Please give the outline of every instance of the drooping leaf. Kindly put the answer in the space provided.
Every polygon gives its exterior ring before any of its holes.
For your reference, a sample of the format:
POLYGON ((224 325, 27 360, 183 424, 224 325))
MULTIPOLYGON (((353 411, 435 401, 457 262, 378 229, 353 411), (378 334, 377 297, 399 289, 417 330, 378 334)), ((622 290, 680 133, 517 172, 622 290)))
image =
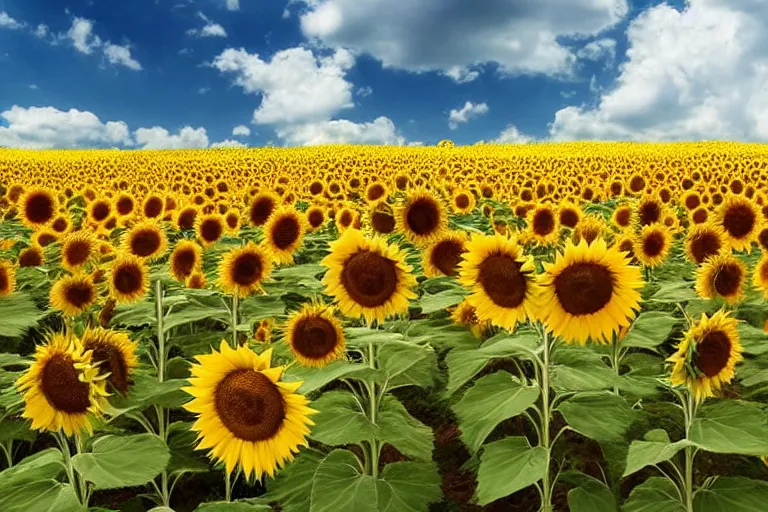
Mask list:
POLYGON ((569 491, 567 497, 568 504, 570 512, 615 512, 617 508, 616 500, 614 495, 608 487, 602 482, 584 474, 579 486, 569 491))
POLYGON ((31 485, 35 482, 49 481, 55 478, 64 471, 63 462, 63 456, 60 450, 53 448, 48 448, 27 457, 12 467, 0 472, 0 496, 11 493, 14 489, 31 485))
POLYGON ((449 289, 433 294, 425 294, 413 304, 417 307, 420 307, 423 314, 431 314, 435 312, 440 311, 460 303, 464 299, 468 292, 466 290, 458 288, 449 289))
POLYGON ((585 436, 598 441, 617 441, 622 439, 634 418, 634 413, 624 398, 607 392, 584 392, 575 395, 558 406, 557 410, 561 413, 570 427, 585 436))
POLYGON ((355 444, 372 439, 376 436, 375 427, 369 420, 361 405, 351 392, 334 390, 325 393, 312 403, 311 407, 319 412, 311 417, 315 424, 311 430, 310 437, 317 441, 330 446, 338 446, 350 444, 355 444))
POLYGON ((323 460, 324 454, 312 449, 303 449, 294 461, 285 466, 282 470, 278 472, 273 480, 267 482, 267 492, 262 498, 268 501, 274 501, 279 503, 283 512, 305 512, 310 509, 311 497, 314 475, 319 465, 323 460))
POLYGON ((616 384, 617 380, 613 370, 606 365, 598 353, 592 352, 583 347, 569 346, 565 345, 558 348, 553 355, 551 371, 551 381, 554 388, 558 391, 594 391, 612 388, 616 384))
POLYGON ((478 484, 476 492, 477 501, 481 505, 485 505, 534 484, 543 478, 547 467, 548 458, 546 449, 542 447, 531 447, 525 437, 509 437, 486 445, 482 451, 477 478, 478 484))
POLYGON ((438 502, 442 496, 440 484, 441 480, 434 462, 392 462, 386 465, 380 477, 376 482, 377 496, 377 512, 423 512, 427 510, 430 503, 438 502))
POLYGON ((685 512, 686 507, 680 500, 676 486, 667 478, 659 477, 650 477, 641 484, 635 487, 632 491, 622 507, 622 512, 685 512))
POLYGON ((752 326, 745 322, 739 322, 738 326, 739 338, 744 353, 754 355, 761 355, 768 352, 768 334, 764 330, 752 326))
POLYGON ((706 450, 717 453, 729 453, 760 456, 768 454, 768 417, 764 411, 759 405, 739 400, 723 400, 708 404, 700 408, 690 428, 689 439, 699 447, 706 450))
POLYGON ((28 420, 12 419, 5 418, 7 419, 0 421, 0 443, 12 440, 21 440, 30 442, 34 441, 37 435, 35 431, 31 430, 31 424, 28 420))
POLYGON ((662 343, 666 340, 674 326, 680 323, 680 319, 676 318, 669 313, 658 311, 648 311, 640 314, 633 323, 624 339, 619 343, 623 347, 633 347, 654 350, 662 343))
POLYGON ((0 510, 7 512, 82 512, 83 508, 78 499, 71 485, 50 479, 33 481, 23 485, 17 486, 0 495, 0 510))
POLYGON ((21 336, 29 329, 36 326, 40 319, 44 317, 46 313, 37 308, 32 298, 26 293, 17 292, 7 296, 0 296, 0 332, 0 336, 14 338, 21 336))
POLYGON ((392 342, 380 347, 378 357, 379 369, 384 373, 387 380, 387 390, 412 385, 423 388, 428 388, 434 386, 437 370, 437 362, 435 353, 431 347, 417 345, 407 342, 392 342))
POLYGON ((431 461, 434 444, 434 435, 432 429, 410 415, 404 406, 394 397, 386 394, 379 406, 376 429, 376 437, 382 442, 388 443, 405 455, 417 460, 431 461))
POLYGON ((689 441, 685 439, 672 443, 664 430, 659 431, 655 431, 649 432, 645 437, 650 440, 640 441, 633 441, 630 445, 628 454, 626 467, 623 476, 628 476, 647 466, 655 465, 668 460, 677 454, 680 450, 692 445, 689 441), (658 433, 659 437, 653 438, 655 433, 658 433))
POLYGON ((298 392, 303 394, 307 394, 317 390, 329 383, 337 379, 345 377, 352 377, 356 374, 363 372, 367 372, 371 369, 366 365, 345 360, 337 360, 321 368, 315 368, 303 367, 296 365, 290 368, 285 374, 285 380, 290 381, 301 380, 303 383, 298 392))
POLYGON ((697 296, 694 291, 690 282, 675 280, 662 283, 659 289, 650 297, 649 301, 653 302, 668 303, 682 303, 697 299, 697 296))
POLYGON ((718 477, 710 487, 699 489, 694 498, 694 512, 765 512, 768 501, 768 482, 741 477, 718 477))

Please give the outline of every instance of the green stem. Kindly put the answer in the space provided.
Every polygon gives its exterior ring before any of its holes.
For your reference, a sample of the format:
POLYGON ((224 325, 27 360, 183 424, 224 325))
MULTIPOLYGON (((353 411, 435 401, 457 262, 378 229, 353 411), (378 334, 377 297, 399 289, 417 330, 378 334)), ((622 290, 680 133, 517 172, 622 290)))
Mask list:
POLYGON ((620 347, 618 339, 618 335, 614 334, 612 339, 611 352, 611 364, 616 380, 616 382, 613 387, 613 393, 618 396, 619 394, 618 380, 620 376, 620 347))
POLYGON ((164 315, 162 301, 162 284, 160 279, 156 280, 155 293, 156 318, 157 326, 158 352, 158 380, 161 384, 165 378, 165 361, 166 363, 164 328, 163 323, 164 315))
POLYGON ((546 328, 542 326, 542 330, 543 358, 541 370, 541 381, 540 383, 542 396, 541 425, 541 432, 540 445, 547 450, 547 461, 545 467, 545 471, 542 483, 542 497, 541 510, 544 512, 552 512, 551 496, 550 471, 551 450, 550 441, 550 416, 551 418, 550 401, 549 364, 550 356, 550 344, 546 328))
POLYGON ((9 441, 8 440, 8 444, 0 444, 0 448, 4 452, 6 459, 7 464, 7 468, 13 467, 13 459, 12 455, 13 449, 13 440, 9 441))
MULTIPOLYGON (((687 512, 693 512, 693 463, 695 455, 694 447, 688 445, 685 449, 685 471, 684 475, 685 479, 684 486, 685 504, 687 512)), ((686 439, 688 439, 690 429, 696 414, 697 405, 694 400, 693 395, 690 391, 686 391, 686 399, 683 404, 685 412, 684 416, 685 420, 685 425, 686 439)))
MULTIPOLYGON (((377 421, 378 405, 375 382, 372 380, 368 383, 369 401, 369 418, 372 424, 376 425, 377 421)), ((370 443, 371 455, 371 475, 374 480, 378 479, 379 453, 379 448, 377 440, 373 438, 370 443)), ((376 350, 372 342, 368 348, 369 365, 371 369, 376 369, 376 350)))
POLYGON ((80 489, 79 481, 76 474, 72 462, 72 458, 68 438, 61 431, 54 433, 55 440, 56 439, 63 456, 68 480, 74 491, 79 503, 84 506, 82 495, 80 489))
MULTIPOLYGON (((82 480, 78 479, 79 483, 80 500, 87 511, 88 506, 89 496, 88 483, 84 479, 82 480)), ((79 435, 75 435, 75 439, 76 453, 80 454, 84 452, 83 443, 83 438, 79 435)), ((74 469, 72 474, 75 474, 74 469)), ((71 458, 70 463, 71 465, 71 458)))
POLYGON ((225 467, 225 501, 227 502, 231 502, 232 487, 231 476, 225 467))
POLYGON ((239 301, 237 292, 235 292, 232 297, 231 319, 232 335, 232 347, 236 350, 238 346, 237 333, 238 311, 238 307, 239 301))

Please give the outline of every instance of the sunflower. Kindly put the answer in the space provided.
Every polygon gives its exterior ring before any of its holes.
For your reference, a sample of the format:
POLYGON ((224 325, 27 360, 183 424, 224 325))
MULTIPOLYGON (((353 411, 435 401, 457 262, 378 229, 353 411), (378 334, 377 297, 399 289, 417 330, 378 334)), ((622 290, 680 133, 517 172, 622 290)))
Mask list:
POLYGON ((104 222, 112 213, 112 204, 110 200, 106 198, 101 198, 92 201, 88 204, 87 213, 88 219, 93 223, 98 225, 104 222))
POLYGON ((53 219, 50 223, 51 230, 61 235, 69 232, 72 227, 72 222, 68 215, 64 214, 59 214, 53 218, 53 219))
POLYGON ((363 317, 369 322, 376 320, 381 323, 386 317, 405 312, 408 308, 408 300, 417 297, 412 290, 416 283, 415 277, 409 273, 413 268, 405 263, 405 254, 395 245, 389 245, 379 237, 367 238, 358 230, 347 230, 340 238, 330 244, 331 253, 322 260, 321 264, 329 269, 321 280, 326 288, 326 294, 334 298, 344 315, 355 318, 363 317))
POLYGON ((135 207, 136 206, 134 197, 130 194, 126 192, 122 192, 114 198, 113 204, 115 212, 121 217, 127 217, 134 213, 135 207))
POLYGON ((168 242, 166 234, 164 229, 154 221, 144 221, 136 224, 126 232, 124 233, 122 242, 124 250, 129 253, 148 261, 154 260, 163 256, 167 250, 168 242))
POLYGON ((752 281, 754 288, 763 294, 764 298, 768 298, 768 253, 763 252, 763 255, 756 265, 753 271, 753 281, 752 281))
POLYGON ((634 215, 635 223, 641 227, 648 226, 661 221, 664 212, 664 208, 662 203, 656 195, 646 194, 638 201, 634 215))
POLYGON ((695 289, 697 294, 702 298, 711 299, 720 298, 728 304, 735 304, 743 298, 743 285, 747 275, 744 263, 730 253, 721 253, 705 260, 697 269, 695 289))
POLYGON ((230 235, 236 236, 240 230, 241 219, 239 210, 235 209, 230 209, 224 214, 225 224, 225 232, 230 235))
POLYGON ((207 285, 207 281, 205 276, 200 269, 192 272, 185 282, 185 286, 190 289, 204 289, 207 285))
POLYGON ((526 241, 532 242, 536 245, 543 246, 551 245, 556 242, 559 232, 558 217, 554 209, 549 204, 541 204, 529 211, 527 216, 528 226, 526 233, 526 241))
POLYGON ((632 210, 630 206, 625 204, 617 207, 614 211, 611 217, 611 222, 617 227, 621 230, 627 229, 631 226, 632 218, 632 210))
POLYGON ((213 350, 211 354, 195 356, 199 364, 192 364, 190 386, 183 389, 195 398, 183 406, 198 417, 191 428, 198 434, 197 450, 210 450, 210 456, 224 462, 228 474, 239 464, 248 479, 252 474, 259 479, 265 474, 272 476, 278 468, 293 458, 299 447, 308 445, 306 438, 313 422, 307 417, 316 412, 308 407, 309 402, 305 396, 296 393, 302 381, 282 382, 281 378, 284 367, 271 367, 271 348, 258 355, 244 345, 232 350, 223 340, 219 352, 213 350))
POLYGON ((12 294, 15 290, 16 282, 15 267, 9 260, 0 260, 0 296, 7 296, 12 294))
POLYGON ((142 212, 144 217, 148 219, 158 219, 162 217, 165 204, 164 198, 157 194, 150 194, 144 199, 142 206, 142 212))
POLYGON ((146 294, 149 284, 148 270, 141 259, 136 256, 122 253, 118 255, 111 265, 108 282, 111 296, 115 299, 117 303, 128 303, 136 301, 140 299, 146 294))
POLYGON ((457 266, 461 262, 462 256, 466 250, 467 237, 465 233, 460 231, 447 232, 442 235, 424 251, 422 265, 424 273, 427 277, 434 277, 443 275, 448 276, 453 276, 457 274, 457 266))
POLYGON ((42 247, 46 247, 51 244, 57 242, 59 239, 59 235, 55 232, 51 230, 46 228, 42 228, 35 232, 32 236, 30 240, 33 244, 39 245, 42 247))
POLYGON ((438 198, 424 189, 409 194, 404 204, 397 209, 396 218, 398 231, 402 232, 408 240, 418 246, 423 246, 438 238, 447 225, 447 217, 445 209, 438 198))
POLYGON ((715 223, 723 229, 726 239, 731 247, 736 251, 751 250, 752 243, 756 240, 761 228, 760 212, 750 200, 742 196, 734 195, 728 195, 715 213, 715 223))
POLYGON ((46 189, 40 188, 31 188, 22 195, 19 200, 19 214, 22 221, 27 227, 36 228, 48 224, 54 217, 58 210, 58 202, 55 196, 51 192, 46 189))
POLYGON ((459 214, 468 214, 472 212, 476 205, 476 200, 474 195, 470 190, 463 188, 459 188, 454 191, 451 198, 451 203, 454 213, 459 214))
POLYGON ((325 223, 327 219, 325 210, 322 206, 313 205, 307 209, 305 215, 309 230, 313 231, 321 228, 325 223))
POLYGON ((567 241, 564 253, 558 253, 555 263, 544 263, 544 273, 539 277, 543 292, 540 298, 542 320, 548 329, 568 343, 585 344, 589 338, 598 343, 610 342, 612 335, 629 325, 640 309, 640 290, 644 285, 639 268, 630 264, 628 258, 615 247, 608 248, 604 240, 598 239, 590 245, 583 241, 577 245, 567 241))
POLYGON ((200 215, 196 220, 195 230, 197 237, 201 242, 204 247, 208 247, 214 244, 220 240, 224 234, 225 228, 225 223, 224 218, 221 214, 215 213, 209 213, 211 214, 200 215))
POLYGON ((92 360, 100 376, 105 377, 110 386, 125 396, 132 381, 131 377, 138 364, 136 353, 138 348, 138 343, 131 341, 127 333, 109 330, 99 327, 87 327, 81 338, 82 346, 85 351, 92 351, 92 360))
POLYGON ((53 284, 50 291, 49 298, 50 305, 55 309, 60 311, 67 316, 74 316, 85 312, 89 307, 95 303, 96 297, 96 293, 95 286, 91 277, 84 274, 74 274, 76 275, 62 277, 53 284))
POLYGON ((558 208, 558 221, 561 226, 573 229, 578 225, 583 215, 581 208, 577 205, 572 203, 565 203, 558 208))
POLYGON ((364 195, 365 199, 369 204, 373 204, 386 201, 388 195, 388 191, 387 186, 383 183, 379 181, 374 181, 366 187, 364 195))
POLYGON ((19 267, 37 267, 43 265, 44 261, 44 256, 42 248, 38 245, 33 244, 26 248, 19 254, 18 261, 19 267))
POLYGON ((709 223, 700 225, 696 225, 690 228, 686 237, 685 244, 685 253, 689 260, 697 264, 701 264, 708 258, 718 254, 726 248, 727 244, 723 232, 719 227, 709 223))
POLYGON ((473 234, 467 245, 463 260, 459 265, 459 282, 470 290, 471 294, 467 299, 468 303, 476 308, 476 315, 481 322, 489 321, 493 324, 512 331, 518 322, 522 323, 527 318, 536 318, 534 300, 539 291, 534 278, 534 267, 533 258, 523 256, 522 251, 516 240, 507 238, 501 235, 487 235, 473 234))
POLYGON ((451 318, 454 323, 468 328, 475 338, 481 339, 485 333, 490 329, 490 322, 486 321, 480 322, 476 313, 476 308, 469 303, 465 298, 451 313, 451 318))
POLYGON ((634 246, 635 244, 634 237, 631 232, 625 232, 616 236, 614 240, 613 245, 618 251, 626 254, 630 261, 635 261, 634 246))
POLYGON ((280 264, 293 264, 293 254, 303 243, 302 239, 306 229, 303 216, 292 206, 281 206, 273 212, 263 229, 264 237, 262 244, 270 252, 275 263, 280 264))
POLYGON ((170 256, 169 260, 170 272, 173 278, 180 282, 184 282, 194 271, 201 269, 202 261, 202 250, 198 244, 189 240, 180 240, 176 245, 170 256))
POLYGON ((262 291, 261 284, 264 279, 268 277, 271 272, 273 262, 270 254, 266 249, 249 242, 247 245, 230 250, 223 255, 219 265, 219 277, 218 284, 221 289, 230 294, 236 294, 240 297, 246 297, 254 293, 262 291))
POLYGON ((194 206, 185 206, 177 211, 175 218, 175 224, 178 230, 189 230, 194 228, 198 214, 198 209, 194 206))
POLYGON ((334 219, 337 229, 340 233, 344 232, 351 227, 352 227, 358 215, 354 210, 348 207, 342 207, 336 214, 334 219))
POLYGON ((270 343, 272 335, 272 329, 273 321, 270 319, 260 320, 258 328, 254 331, 254 341, 261 344, 265 344, 270 343))
POLYGON ((345 338, 341 322, 335 317, 333 308, 320 304, 305 304, 300 311, 293 313, 288 319, 284 327, 285 339, 296 359, 301 365, 309 367, 322 367, 334 360, 344 357, 345 353, 345 338))
POLYGON ((252 226, 256 226, 256 227, 264 225, 280 202, 280 197, 271 191, 265 191, 257 194, 251 201, 249 209, 249 220, 252 226))
POLYGON ((594 214, 590 214, 585 216, 578 224, 575 229, 573 235, 573 242, 577 244, 584 240, 589 244, 596 240, 601 238, 606 229, 605 223, 602 217, 594 214))
POLYGON ((387 203, 379 203, 370 209, 368 216, 371 229, 378 234, 388 235, 394 232, 396 227, 396 222, 392 208, 387 203))
POLYGON ((84 431, 93 433, 92 419, 101 416, 106 394, 105 384, 102 378, 97 377, 98 370, 92 366, 92 352, 84 352, 78 339, 55 333, 45 344, 38 346, 35 352, 35 360, 23 376, 16 381, 16 385, 24 400, 24 410, 22 417, 32 420, 32 429, 56 432, 63 430, 68 437, 84 431))
POLYGON ((692 394, 697 403, 708 397, 714 397, 716 392, 725 384, 730 383, 735 374, 735 365, 742 360, 742 349, 739 339, 736 319, 729 316, 730 313, 720 310, 710 318, 704 313, 699 322, 688 330, 677 348, 677 352, 666 360, 673 363, 671 375, 671 384, 678 386, 686 386, 692 394))
POLYGON ((656 224, 644 226, 639 236, 635 242, 634 253, 637 259, 644 265, 652 268, 657 266, 663 262, 668 254, 672 244, 672 236, 668 229, 661 224, 655 223, 656 224))

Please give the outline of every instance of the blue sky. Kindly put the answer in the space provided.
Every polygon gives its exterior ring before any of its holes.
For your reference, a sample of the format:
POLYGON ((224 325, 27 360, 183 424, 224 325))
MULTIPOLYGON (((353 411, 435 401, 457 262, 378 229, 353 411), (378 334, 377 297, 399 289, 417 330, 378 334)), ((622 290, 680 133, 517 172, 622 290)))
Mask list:
POLYGON ((0 147, 205 147, 213 145, 304 145, 336 142, 431 145, 446 137, 465 145, 482 140, 518 143, 547 140, 637 140, 768 140, 768 60, 762 48, 768 47, 768 0, 696 0, 672 2, 609 0, 166 0, 120 2, 105 0, 0 0, 0 147))

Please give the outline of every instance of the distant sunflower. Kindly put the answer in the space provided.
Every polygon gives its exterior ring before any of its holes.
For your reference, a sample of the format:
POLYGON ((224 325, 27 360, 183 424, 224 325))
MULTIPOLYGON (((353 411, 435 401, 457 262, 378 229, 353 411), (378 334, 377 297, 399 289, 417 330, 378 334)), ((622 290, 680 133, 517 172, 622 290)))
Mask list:
POLYGON ((185 206, 178 210, 175 217, 175 224, 178 230, 187 230, 194 229, 195 224, 198 214, 198 209, 193 206, 185 206))
POLYGON ((558 253, 555 263, 544 263, 544 273, 539 277, 543 292, 540 298, 542 320, 548 329, 567 342, 585 344, 589 338, 598 343, 609 343, 613 334, 618 332, 621 328, 629 325, 640 309, 640 290, 644 285, 639 268, 629 264, 628 258, 615 247, 607 248, 605 240, 599 239, 589 245, 584 241, 577 245, 567 242, 564 253, 558 253))
POLYGON ((95 286, 91 277, 84 274, 77 274, 70 276, 65 276, 54 282, 51 288, 49 298, 50 305, 55 309, 60 311, 67 316, 74 316, 84 312, 95 303, 96 297, 96 291, 95 286))
POLYGON ((163 215, 165 203, 163 197, 158 194, 149 194, 144 200, 142 206, 142 212, 144 217, 148 219, 160 219, 163 215))
POLYGON ((146 294, 149 284, 148 270, 141 259, 133 255, 127 254, 120 254, 111 264, 108 281, 111 295, 118 303, 128 303, 136 301, 140 299, 146 294))
POLYGON ((396 220, 392 209, 387 203, 380 203, 374 206, 369 212, 370 227, 376 234, 388 235, 394 232, 396 228, 396 220))
POLYGON ((447 226, 447 217, 445 209, 438 198, 423 188, 413 192, 406 198, 405 203, 396 210, 396 218, 398 231, 402 232, 408 240, 418 246, 424 246, 436 239, 447 226))
POLYGON ((625 232, 616 236, 614 241, 613 246, 620 252, 626 253, 630 261, 635 260, 635 256, 634 251, 635 243, 634 238, 630 232, 625 232))
POLYGON ((381 322, 387 317, 408 311, 408 300, 417 297, 412 290, 416 283, 415 277, 410 273, 413 268, 405 263, 405 254, 395 245, 389 245, 379 237, 367 238, 358 230, 347 230, 340 238, 330 244, 331 253, 322 260, 321 264, 329 269, 321 280, 326 288, 325 293, 335 299, 344 315, 355 318, 364 317, 369 323, 374 320, 381 322))
POLYGON ((169 260, 170 272, 173 278, 180 282, 184 282, 195 270, 200 270, 202 265, 202 250, 198 244, 190 240, 180 240, 176 245, 170 256, 169 260))
POLYGON ((345 336, 341 322, 335 317, 333 308, 320 304, 305 304, 300 311, 296 312, 290 316, 284 327, 285 339, 296 359, 301 365, 309 367, 322 367, 334 360, 344 357, 345 353, 345 336))
POLYGON ((12 294, 15 290, 16 282, 15 267, 9 260, 0 260, 0 296, 7 296, 12 294))
POLYGON ((54 217, 58 210, 58 202, 55 196, 51 192, 46 189, 40 188, 31 188, 22 195, 19 200, 19 214, 22 221, 27 227, 36 228, 48 224, 54 217))
POLYGON ((224 214, 225 224, 225 232, 230 235, 235 236, 237 235, 240 229, 241 219, 239 210, 235 209, 230 209, 224 214))
POLYGON ((92 351, 92 360, 100 376, 104 377, 111 386, 121 394, 126 394, 132 381, 132 375, 139 362, 136 355, 138 343, 130 340, 128 333, 109 330, 99 327, 87 327, 81 338, 84 351, 92 351))
POLYGON ((581 209, 578 205, 571 203, 565 203, 558 208, 558 221, 560 225, 574 230, 583 216, 583 213, 581 209))
POLYGON ((358 214, 352 209, 348 207, 342 207, 336 214, 334 219, 337 229, 340 233, 344 232, 351 227, 352 227, 358 214))
POLYGON ((467 236, 464 232, 456 231, 451 231, 443 234, 433 243, 424 250, 422 266, 426 277, 434 277, 443 275, 448 276, 453 276, 457 274, 458 270, 458 266, 466 249, 467 236))
POLYGON ((575 228, 573 235, 573 243, 578 244, 583 240, 589 244, 603 237, 606 227, 604 220, 600 217, 593 214, 584 216, 575 228))
POLYGON ((77 338, 55 334, 44 344, 37 347, 35 353, 35 361, 24 374, 16 381, 16 385, 24 401, 24 410, 22 417, 32 420, 31 429, 55 432, 63 430, 68 437, 84 431, 93 432, 92 420, 101 416, 106 393, 104 380, 97 377, 98 370, 92 366, 92 352, 84 352, 77 338))
POLYGON ((764 298, 768 299, 768 253, 763 252, 763 255, 756 265, 753 271, 753 278, 752 283, 755 289, 762 293, 764 298))
POLYGON ((696 402, 701 402, 708 397, 713 397, 722 386, 731 382, 735 374, 735 365, 742 360, 742 349, 739 339, 736 319, 729 316, 729 313, 721 310, 709 318, 703 313, 700 321, 686 332, 683 339, 677 348, 677 352, 667 359, 673 366, 671 374, 671 384, 678 386, 686 386, 693 395, 696 402))
POLYGON ((389 192, 386 185, 379 181, 374 181, 366 187, 364 196, 366 201, 370 204, 386 201, 389 192))
POLYGON ((68 215, 64 214, 59 214, 53 218, 53 219, 50 223, 51 230, 61 235, 62 235, 70 231, 72 227, 72 222, 68 215))
POLYGON ((761 229, 758 235, 757 240, 760 247, 763 251, 768 251, 768 226, 761 229))
POLYGON ((42 228, 37 231, 33 234, 30 241, 34 244, 40 245, 42 247, 46 247, 58 241, 59 237, 58 233, 46 228, 42 228))
POLYGON ((112 204, 110 200, 106 198, 92 200, 88 205, 87 210, 87 216, 90 221, 95 224, 101 224, 109 218, 112 213, 112 204))
POLYGON ((490 329, 490 321, 485 321, 481 322, 478 318, 476 312, 476 308, 469 303, 465 298, 451 313, 451 318, 454 323, 468 328, 475 338, 480 339, 483 337, 484 333, 490 329))
POLYGON ((535 279, 533 258, 523 256, 522 250, 515 239, 509 239, 501 235, 485 235, 473 234, 466 246, 466 252, 463 260, 459 265, 459 281, 472 292, 466 300, 476 308, 476 315, 481 322, 489 321, 493 324, 512 331, 518 323, 522 323, 528 318, 537 318, 534 301, 539 292, 535 279))
POLYGON ((688 231, 685 242, 685 252, 688 259, 694 263, 699 264, 703 263, 707 258, 717 255, 728 246, 721 228, 720 227, 707 223, 700 225, 692 226, 688 231))
POLYGON ((306 230, 303 216, 292 206, 282 206, 275 210, 263 228, 264 238, 261 244, 271 253, 273 261, 278 264, 293 264, 293 255, 303 243, 303 237, 306 230))
POLYGON ((729 244, 735 251, 750 250, 752 245, 761 229, 760 212, 750 200, 742 196, 736 195, 728 195, 723 203, 717 210, 715 216, 715 223, 722 228, 729 244))
POLYGON ((617 227, 622 230, 626 229, 630 227, 632 222, 632 208, 628 205, 624 204, 624 205, 617 206, 613 213, 611 218, 611 222, 617 227))
POLYGON ((459 188, 453 192, 451 199, 452 208, 455 214, 468 214, 472 212, 476 205, 476 200, 474 195, 470 190, 463 188, 459 188))
POLYGON ((195 230, 197 237, 205 248, 214 244, 220 240, 224 234, 225 224, 223 216, 217 213, 210 213, 198 217, 196 221, 195 230))
POLYGON ((33 244, 26 248, 19 254, 18 261, 19 267, 37 267, 43 265, 44 261, 44 256, 42 248, 38 245, 33 244))
POLYGON ((663 205, 656 195, 648 194, 639 199, 634 212, 634 219, 637 225, 641 227, 648 226, 661 221, 664 211, 663 205))
POLYGON ((655 223, 656 224, 644 226, 635 243, 634 253, 636 257, 643 265, 651 268, 659 265, 666 259, 672 244, 672 238, 668 229, 661 224, 655 223))
POLYGON ((246 297, 254 293, 262 291, 261 284, 271 273, 273 261, 268 251, 251 243, 229 251, 223 255, 219 265, 219 277, 218 286, 227 293, 241 297, 246 297))
POLYGON ((232 350, 223 340, 219 352, 213 350, 211 354, 196 356, 198 363, 192 365, 190 383, 184 390, 195 398, 182 407, 198 416, 191 429, 198 433, 197 450, 210 450, 210 456, 224 462, 227 473, 232 473, 238 464, 248 479, 253 474, 257 479, 265 475, 273 476, 278 468, 293 458, 299 447, 308 445, 307 438, 312 421, 307 417, 316 412, 310 408, 308 398, 296 393, 302 381, 282 382, 281 378, 284 367, 271 367, 271 348, 258 355, 244 345, 232 350))
POLYGON ((126 192, 120 192, 114 199, 114 209, 118 216, 123 217, 127 217, 133 214, 136 206, 134 197, 130 194, 126 192))
POLYGON ((185 282, 185 286, 190 289, 204 289, 207 285, 207 281, 205 275, 199 270, 195 270, 190 275, 185 282))
POLYGON ((309 227, 309 230, 313 231, 321 228, 325 224, 327 219, 325 209, 322 207, 314 205, 307 209, 305 214, 307 223, 309 227))
POLYGON ((254 333, 254 341, 261 344, 266 344, 271 342, 272 334, 272 327, 273 321, 270 319, 260 320, 259 324, 254 333))
POLYGON ((82 267, 95 256, 96 247, 95 246, 95 241, 92 235, 89 231, 82 230, 73 232, 66 236, 62 242, 61 255, 61 263, 64 268, 71 271, 82 267))
POLYGON ((136 224, 124 233, 122 241, 123 249, 129 253, 149 261, 154 260, 163 256, 167 250, 168 242, 165 230, 158 224, 154 221, 144 221, 136 224))
POLYGON ((743 298, 743 286, 747 276, 745 264, 730 253, 721 253, 705 260, 697 269, 695 289, 697 294, 702 298, 711 299, 719 298, 729 304, 735 304, 743 298))
POLYGON ((251 201, 249 209, 249 220, 251 225, 257 227, 265 224, 275 209, 280 203, 280 197, 271 191, 265 191, 257 194, 251 201))
POLYGON ((536 245, 551 245, 556 242, 559 232, 558 217, 554 209, 549 204, 539 204, 527 214, 528 227, 526 234, 528 239, 536 245))

